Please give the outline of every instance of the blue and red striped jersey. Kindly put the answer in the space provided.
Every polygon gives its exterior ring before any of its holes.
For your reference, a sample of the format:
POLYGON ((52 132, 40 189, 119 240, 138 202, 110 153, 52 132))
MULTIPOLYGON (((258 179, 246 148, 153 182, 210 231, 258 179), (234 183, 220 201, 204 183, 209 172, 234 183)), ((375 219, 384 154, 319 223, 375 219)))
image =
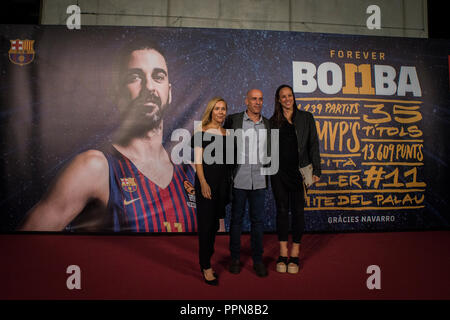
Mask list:
POLYGON ((104 153, 109 164, 110 184, 110 190, 108 208, 113 215, 114 231, 151 232, 197 232, 197 224, 195 208, 195 191, 194 186, 195 172, 190 164, 173 165, 173 176, 169 185, 165 188, 161 188, 139 171, 133 162, 112 147, 110 151, 104 153))

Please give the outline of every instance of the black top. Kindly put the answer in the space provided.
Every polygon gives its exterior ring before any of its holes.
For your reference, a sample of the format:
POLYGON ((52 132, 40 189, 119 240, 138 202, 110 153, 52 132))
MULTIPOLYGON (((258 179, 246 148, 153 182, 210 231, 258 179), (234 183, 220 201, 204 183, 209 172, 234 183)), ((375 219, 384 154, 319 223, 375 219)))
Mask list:
MULTIPOLYGON (((204 175, 207 182, 211 189, 212 197, 212 201, 217 202, 218 207, 220 212, 218 214, 219 217, 224 217, 225 213, 225 207, 230 199, 230 179, 231 175, 230 172, 231 166, 226 164, 226 136, 219 134, 214 134, 207 132, 196 132, 192 138, 191 143, 192 147, 198 146, 203 148, 203 156, 202 163, 204 175), (222 139, 222 148, 219 147, 218 139, 222 139), (214 148, 213 143, 217 143, 214 148), (196 141, 198 145, 195 144, 196 141)), ((195 185, 197 204, 197 211, 203 208, 202 201, 210 201, 202 197, 200 183, 197 175, 196 174, 195 185)))
MULTIPOLYGON (((290 124, 287 120, 283 120, 281 127, 279 129, 279 172, 273 177, 281 180, 288 190, 295 191, 301 189, 302 178, 298 167, 299 161, 299 157, 297 149, 297 137, 294 124, 290 124)), ((295 113, 294 112, 292 120, 294 123, 295 113)))
POLYGON ((199 142, 202 144, 197 146, 203 148, 203 157, 202 162, 205 178, 210 186, 215 183, 220 181, 220 179, 224 179, 227 173, 226 156, 226 136, 219 134, 215 134, 207 132, 198 132, 193 135, 191 145, 192 147, 196 146, 195 141, 199 142), (209 148, 208 146, 213 143, 217 144, 215 148, 212 144, 209 148), (222 148, 219 148, 220 144, 222 144, 222 148), (218 139, 222 139, 222 141, 218 141, 218 139))

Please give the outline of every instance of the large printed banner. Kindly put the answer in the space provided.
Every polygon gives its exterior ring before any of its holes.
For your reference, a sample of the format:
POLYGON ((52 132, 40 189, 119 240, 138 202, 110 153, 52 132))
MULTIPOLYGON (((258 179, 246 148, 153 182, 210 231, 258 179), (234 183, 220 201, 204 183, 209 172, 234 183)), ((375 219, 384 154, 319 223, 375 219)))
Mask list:
MULTIPOLYGON (((0 93, 1 166, 0 231, 7 232, 16 231, 32 208, 61 200, 48 198, 48 191, 64 187, 54 183, 79 154, 96 155, 109 147, 116 131, 122 126, 123 101, 133 96, 132 88, 136 81, 145 81, 145 68, 139 67, 132 73, 122 73, 130 56, 123 55, 138 40, 151 41, 163 55, 162 67, 152 69, 151 78, 159 85, 167 84, 155 105, 163 106, 161 144, 172 162, 194 130, 194 121, 199 121, 208 101, 215 96, 222 96, 228 103, 228 113, 244 112, 246 91, 253 88, 262 89, 264 96, 263 116, 269 118, 273 115, 275 89, 283 83, 293 87, 298 108, 313 113, 320 143, 322 174, 320 181, 308 190, 305 200, 305 231, 347 231, 400 230, 449 228, 448 187, 450 121, 449 66, 450 42, 434 40, 245 30, 127 27, 83 27, 80 31, 58 26, 29 26, 1 25, 0 93)), ((194 171, 189 163, 174 164, 171 179, 153 182, 139 171, 132 159, 108 158, 110 175, 119 172, 118 188, 109 180, 106 210, 94 210, 96 205, 89 203, 83 208, 61 207, 61 212, 74 212, 63 219, 56 213, 44 215, 47 230, 82 232, 195 232, 197 227, 195 210, 194 171)), ((276 210, 270 187, 266 196, 266 231, 275 231, 276 210)), ((70 189, 70 198, 101 183, 95 175, 79 176, 78 188, 70 189)), ((249 219, 246 215, 244 232, 249 230, 249 219)), ((224 229, 229 227, 229 206, 224 229)))

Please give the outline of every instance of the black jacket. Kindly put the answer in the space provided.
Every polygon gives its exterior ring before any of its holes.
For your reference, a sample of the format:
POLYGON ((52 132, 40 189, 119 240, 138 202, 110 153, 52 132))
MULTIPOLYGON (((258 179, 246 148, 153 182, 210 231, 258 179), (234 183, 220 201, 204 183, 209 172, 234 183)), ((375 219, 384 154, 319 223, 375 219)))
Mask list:
POLYGON ((303 111, 301 110, 297 110, 294 120, 295 129, 297 137, 298 146, 297 146, 299 158, 299 167, 304 167, 311 163, 312 163, 313 167, 313 175, 320 177, 321 175, 321 163, 319 147, 319 142, 315 122, 313 116, 310 112, 303 111))
MULTIPOLYGON (((245 111, 243 112, 237 113, 229 115, 226 119, 223 127, 226 129, 234 129, 232 130, 242 129, 244 116, 245 111)), ((267 130, 267 155, 270 156, 271 154, 271 141, 270 137, 271 137, 270 133, 271 127, 270 122, 267 118, 263 117, 262 118, 263 122, 267 130)))
MULTIPOLYGON (((223 127, 226 129, 234 129, 232 130, 242 129, 244 116, 245 111, 229 115, 226 119, 223 127)), ((262 120, 267 130, 267 156, 271 158, 271 128, 270 121, 266 118, 262 116, 262 120)), ((237 151, 236 147, 237 145, 237 141, 235 141, 234 146, 235 147, 234 154, 235 158, 234 165, 232 169, 233 177, 236 172, 237 168, 237 151)), ((269 167, 271 163, 262 166, 264 167, 269 167)), ((268 177, 266 177, 266 182, 268 186, 268 177)))

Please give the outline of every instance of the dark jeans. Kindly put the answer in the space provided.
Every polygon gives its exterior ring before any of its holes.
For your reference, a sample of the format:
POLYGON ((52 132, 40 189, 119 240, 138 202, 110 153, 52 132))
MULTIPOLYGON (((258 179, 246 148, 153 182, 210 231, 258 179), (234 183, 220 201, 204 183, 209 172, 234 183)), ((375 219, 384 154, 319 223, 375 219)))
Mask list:
POLYGON ((304 199, 303 186, 301 183, 302 189, 295 191, 288 190, 281 180, 273 176, 271 180, 271 184, 276 204, 277 212, 276 223, 277 221, 277 232, 279 241, 288 241, 289 229, 289 210, 291 213, 292 239, 294 243, 300 243, 304 230, 304 199))
POLYGON ((251 240, 252 258, 254 263, 258 263, 262 262, 263 248, 264 218, 265 207, 264 206, 265 195, 266 189, 248 190, 233 188, 233 194, 230 227, 230 249, 232 260, 239 260, 241 243, 240 238, 242 230, 242 221, 244 216, 247 200, 249 204, 249 214, 251 225, 251 240))

